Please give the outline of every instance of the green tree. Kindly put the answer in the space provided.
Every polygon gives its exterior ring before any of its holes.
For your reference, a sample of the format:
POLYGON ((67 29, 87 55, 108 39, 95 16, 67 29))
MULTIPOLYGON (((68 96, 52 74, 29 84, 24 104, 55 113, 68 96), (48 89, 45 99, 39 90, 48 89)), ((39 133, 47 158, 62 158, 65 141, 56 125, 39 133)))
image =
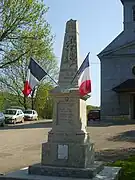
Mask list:
MULTIPOLYGON (((58 73, 57 63, 53 53, 52 44, 53 46, 53 37, 51 33, 51 29, 45 18, 48 8, 42 3, 44 2, 39 2, 35 0, 26 0, 24 1, 20 0, 7 1, 7 3, 4 2, 3 7, 5 17, 8 10, 12 11, 8 15, 10 23, 7 23, 10 28, 14 30, 10 32, 4 37, 6 38, 1 38, 2 44, 1 42, 0 46, 4 48, 3 55, 1 61, 1 67, 6 67, 1 70, 0 85, 3 90, 16 95, 19 104, 20 104, 26 108, 29 107, 29 97, 27 102, 26 97, 22 98, 22 91, 27 74, 27 69, 29 62, 30 57, 35 58, 40 64, 53 78, 57 78, 57 71, 58 73), (15 24, 12 24, 13 19, 16 19, 15 24), (8 65, 14 62, 14 66, 10 66, 8 65), (21 14, 21 16, 17 16, 21 14), (15 16, 14 17, 9 16, 15 16)), ((48 80, 46 77, 46 81, 48 80)))
POLYGON ((49 93, 49 91, 54 87, 49 83, 43 84, 43 83, 38 87, 37 91, 34 104, 35 108, 37 111, 40 117, 48 119, 51 119, 52 118, 53 108, 53 102, 52 98, 49 93))
MULTIPOLYGON (((45 21, 44 16, 45 16, 48 9, 44 4, 43 1, 31 0, 0 0, 0 54, 1 52, 0 61, 0 68, 7 67, 7 66, 20 60, 21 57, 29 52, 30 48, 30 46, 28 50, 24 51, 23 52, 21 48, 18 48, 18 55, 17 53, 14 59, 12 58, 11 60, 12 54, 14 55, 16 49, 16 45, 18 45, 18 42, 22 41, 22 39, 34 39, 36 40, 41 38, 42 37, 38 35, 40 34, 34 33, 37 29, 37 25, 38 25, 42 26, 42 30, 44 28, 46 29, 41 33, 48 33, 49 29, 49 24, 45 21), (32 31, 34 32, 30 34, 27 32, 30 32, 32 31)), ((51 37, 47 37, 45 38, 49 38, 51 37)))
POLYGON ((15 107, 19 107, 22 105, 19 104, 17 99, 16 96, 7 92, 0 92, 0 111, 3 111, 7 108, 15 107))
POLYGON ((99 110, 101 108, 97 106, 87 105, 87 113, 91 110, 99 110))

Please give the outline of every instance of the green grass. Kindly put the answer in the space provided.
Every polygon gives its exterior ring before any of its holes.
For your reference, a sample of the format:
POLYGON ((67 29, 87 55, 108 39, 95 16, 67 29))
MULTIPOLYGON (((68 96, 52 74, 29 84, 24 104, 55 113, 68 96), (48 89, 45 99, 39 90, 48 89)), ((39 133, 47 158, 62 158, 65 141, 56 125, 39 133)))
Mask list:
POLYGON ((121 176, 119 180, 135 180, 135 156, 130 156, 128 159, 124 160, 119 160, 115 162, 110 164, 110 163, 107 165, 112 166, 122 167, 122 169, 121 176))

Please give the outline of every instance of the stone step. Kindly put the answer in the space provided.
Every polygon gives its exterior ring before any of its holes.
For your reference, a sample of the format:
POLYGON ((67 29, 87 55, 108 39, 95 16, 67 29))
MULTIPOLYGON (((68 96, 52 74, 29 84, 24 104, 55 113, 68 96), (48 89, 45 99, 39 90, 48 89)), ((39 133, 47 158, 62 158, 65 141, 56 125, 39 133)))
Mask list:
MULTIPOLYGON (((6 174, 7 175, 0 175, 0 180, 88 180, 85 178, 86 179, 78 178, 61 177, 47 176, 33 175, 29 175, 28 172, 28 167, 27 167, 25 168, 24 168, 14 172, 6 174)), ((121 168, 119 167, 111 167, 105 166, 103 170, 93 178, 90 180, 118 180, 119 175, 120 177, 121 168)))

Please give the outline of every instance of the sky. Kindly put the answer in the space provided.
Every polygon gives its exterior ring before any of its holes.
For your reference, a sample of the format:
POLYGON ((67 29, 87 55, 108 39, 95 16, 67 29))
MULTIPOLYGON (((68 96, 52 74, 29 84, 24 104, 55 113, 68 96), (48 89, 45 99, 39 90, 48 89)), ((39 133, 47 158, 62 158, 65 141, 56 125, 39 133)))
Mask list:
POLYGON ((79 25, 80 53, 80 58, 82 62, 89 51, 90 53, 90 73, 92 84, 92 90, 91 97, 87 100, 87 104, 93 105, 100 106, 100 83, 101 85, 100 76, 100 61, 96 55, 102 51, 123 29, 123 8, 122 4, 120 0, 83 0, 85 1, 79 0, 44 0, 45 5, 49 6, 49 10, 46 16, 47 21, 51 26, 53 35, 55 36, 54 43, 54 52, 56 56, 59 64, 60 63, 62 51, 66 22, 71 19, 78 21, 79 25))

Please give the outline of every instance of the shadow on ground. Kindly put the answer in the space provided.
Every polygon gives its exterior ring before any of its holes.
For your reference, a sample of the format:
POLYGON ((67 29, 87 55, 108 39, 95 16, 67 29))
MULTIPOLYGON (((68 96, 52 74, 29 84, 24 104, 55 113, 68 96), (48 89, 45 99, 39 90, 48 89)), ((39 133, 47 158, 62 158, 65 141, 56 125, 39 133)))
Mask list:
POLYGON ((37 128, 51 128, 52 126, 52 122, 33 122, 26 124, 22 124, 10 125, 6 124, 5 127, 0 127, 0 130, 17 129, 22 129, 37 128))
POLYGON ((135 142, 135 130, 129 130, 131 131, 126 131, 121 133, 116 136, 111 137, 106 140, 110 141, 115 141, 113 142, 118 141, 122 141, 131 142, 135 142))
POLYGON ((90 127, 102 127, 117 126, 127 125, 131 125, 135 124, 135 121, 133 121, 127 120, 129 121, 123 120, 119 120, 115 121, 117 120, 114 120, 110 121, 112 120, 108 121, 107 120, 105 121, 92 121, 88 122, 87 126, 90 127))
POLYGON ((122 160, 126 159, 131 155, 135 155, 135 148, 127 148, 125 149, 112 149, 102 150, 98 152, 95 153, 95 156, 96 160, 106 162, 113 162, 117 160, 122 160))

